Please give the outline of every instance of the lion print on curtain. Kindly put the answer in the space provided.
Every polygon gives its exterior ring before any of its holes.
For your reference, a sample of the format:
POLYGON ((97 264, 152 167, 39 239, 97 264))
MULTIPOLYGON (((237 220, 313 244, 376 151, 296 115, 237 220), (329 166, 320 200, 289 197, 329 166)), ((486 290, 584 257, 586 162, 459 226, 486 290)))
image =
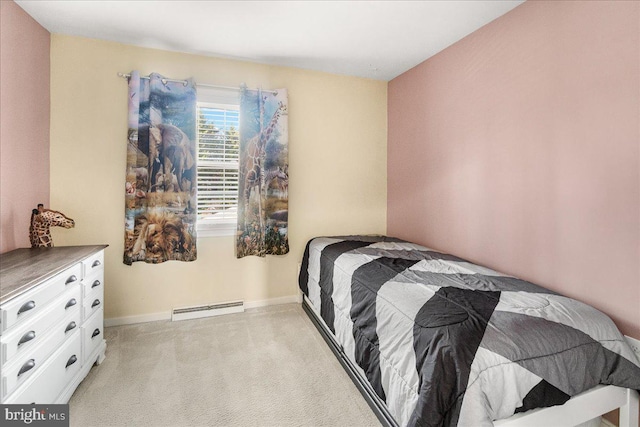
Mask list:
POLYGON ((289 252, 288 236, 288 102, 286 89, 278 89, 277 91, 243 90, 240 103, 240 140, 238 216, 238 224, 236 254, 238 258, 250 255, 260 256, 285 254, 289 252))
POLYGON ((141 78, 138 72, 133 71, 129 80, 129 126, 127 150, 127 168, 125 190, 125 240, 124 263, 130 265, 134 262, 161 263, 168 260, 191 261, 196 260, 196 157, 195 153, 196 129, 196 91, 193 83, 170 82, 155 73, 146 78, 141 78))

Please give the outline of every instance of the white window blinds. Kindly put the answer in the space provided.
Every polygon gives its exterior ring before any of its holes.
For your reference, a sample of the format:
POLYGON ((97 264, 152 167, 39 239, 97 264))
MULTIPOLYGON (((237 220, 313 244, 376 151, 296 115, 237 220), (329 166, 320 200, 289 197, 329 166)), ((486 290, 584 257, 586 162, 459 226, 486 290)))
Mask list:
POLYGON ((198 177, 197 181, 198 201, 198 231, 209 235, 232 234, 236 227, 239 167, 238 163, 239 153, 239 114, 238 105, 218 104, 199 102, 198 107, 198 177))

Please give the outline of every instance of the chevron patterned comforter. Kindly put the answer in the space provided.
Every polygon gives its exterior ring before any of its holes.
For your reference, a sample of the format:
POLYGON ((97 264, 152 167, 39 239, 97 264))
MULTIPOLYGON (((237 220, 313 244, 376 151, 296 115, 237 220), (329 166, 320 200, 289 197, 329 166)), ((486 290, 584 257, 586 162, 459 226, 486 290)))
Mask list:
POLYGON ((406 241, 380 236, 316 237, 307 244, 299 279, 300 287, 344 351, 386 405, 400 426, 490 426, 494 421, 534 408, 561 404, 573 396, 600 384, 609 384, 640 390, 640 364, 611 320, 596 309, 533 284, 406 241))

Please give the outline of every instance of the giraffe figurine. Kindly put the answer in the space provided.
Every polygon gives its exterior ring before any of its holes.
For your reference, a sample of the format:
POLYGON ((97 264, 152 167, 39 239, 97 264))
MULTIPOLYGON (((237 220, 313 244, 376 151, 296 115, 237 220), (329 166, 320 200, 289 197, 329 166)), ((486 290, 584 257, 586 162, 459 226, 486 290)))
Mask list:
POLYGON ((39 204, 39 208, 32 211, 31 222, 29 230, 31 246, 32 248, 47 247, 54 247, 50 231, 50 227, 54 226, 58 226, 66 228, 73 228, 75 224, 74 220, 65 216, 65 215, 60 212, 47 209, 43 209, 39 204))
MULTIPOLYGON (((284 103, 280 102, 268 125, 247 142, 248 148, 243 170, 245 171, 244 180, 244 190, 245 210, 244 214, 245 218, 245 228, 248 223, 249 212, 248 208, 252 189, 257 186, 258 194, 262 194, 264 188, 265 178, 264 170, 262 167, 262 161, 264 157, 266 144, 271 137, 278 123, 280 116, 284 113, 285 109, 284 103)), ((264 112, 261 111, 261 117, 264 112)))

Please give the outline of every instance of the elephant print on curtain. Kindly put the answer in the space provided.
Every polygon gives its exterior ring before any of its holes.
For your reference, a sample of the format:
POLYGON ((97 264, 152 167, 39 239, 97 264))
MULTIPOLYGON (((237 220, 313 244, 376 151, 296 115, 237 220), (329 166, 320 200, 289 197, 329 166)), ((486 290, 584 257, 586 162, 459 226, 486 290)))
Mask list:
POLYGON ((241 93, 240 109, 240 140, 238 216, 236 255, 239 258, 250 255, 260 256, 285 254, 289 252, 288 236, 288 102, 286 89, 279 89, 275 91, 245 90, 241 93))
POLYGON ((146 78, 133 71, 129 80, 129 122, 125 192, 125 238, 124 263, 130 265, 134 262, 161 263, 169 260, 196 261, 196 145, 196 93, 194 84, 190 81, 185 83, 169 81, 155 73, 146 78))

